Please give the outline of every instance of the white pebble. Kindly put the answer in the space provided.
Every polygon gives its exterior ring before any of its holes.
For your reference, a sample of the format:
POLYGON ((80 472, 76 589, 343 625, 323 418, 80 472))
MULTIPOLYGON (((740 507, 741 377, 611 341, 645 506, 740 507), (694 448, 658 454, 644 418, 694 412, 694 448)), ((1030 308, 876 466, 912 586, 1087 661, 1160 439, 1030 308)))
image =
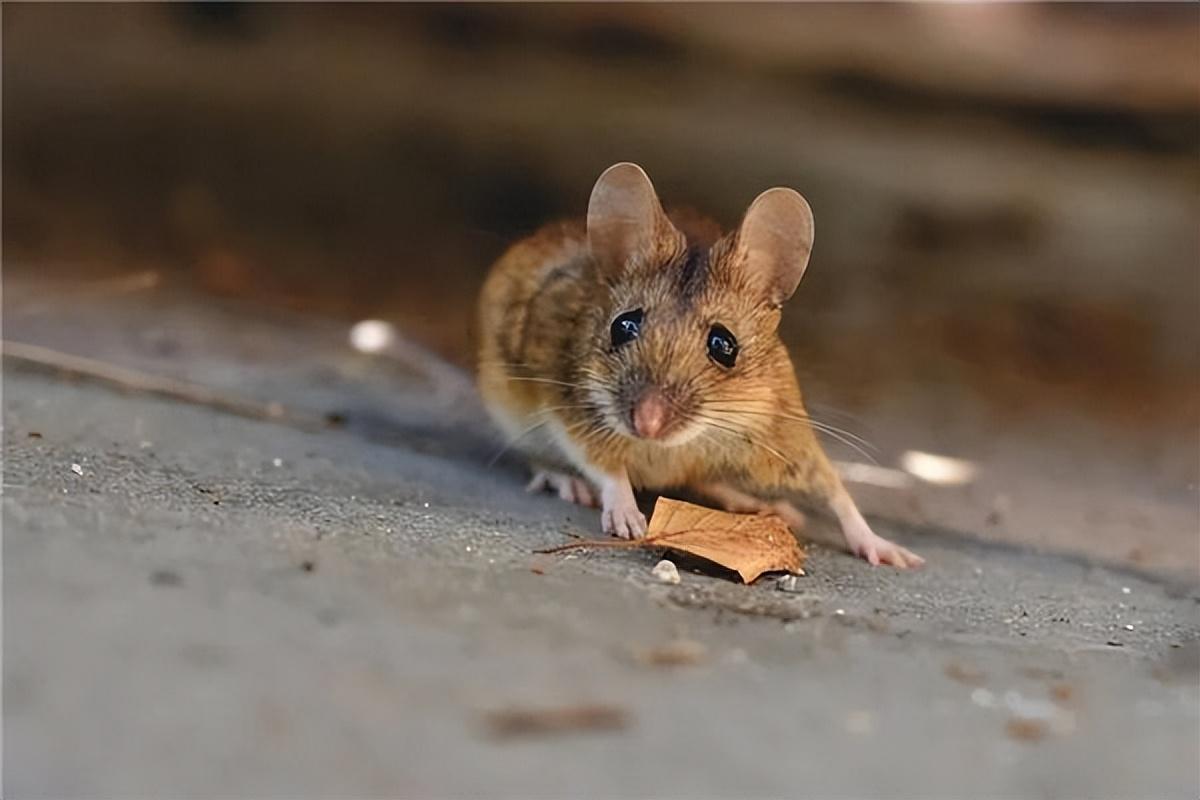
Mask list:
POLYGON ((839 608, 834 611, 835 615, 841 616, 845 614, 845 613, 844 609, 840 608, 839 608))
POLYGON ((681 579, 675 564, 665 559, 658 562, 652 570, 652 573, 660 582, 674 584, 679 584, 681 579))
POLYGON ((1133 624, 1126 624, 1125 626, 1124 624, 1124 629, 1128 631, 1132 631, 1135 629, 1133 624))
POLYGON ((72 463, 70 467, 71 471, 76 474, 82 476, 83 474, 83 469, 81 465, 77 463, 72 463))
POLYGON ((273 465, 278 468, 278 467, 282 467, 283 463, 282 459, 277 457, 273 459, 273 465))
POLYGON ((1130 587, 1125 586, 1127 587, 1122 587, 1121 591, 1122 591, 1123 594, 1128 594, 1132 593, 1130 587))

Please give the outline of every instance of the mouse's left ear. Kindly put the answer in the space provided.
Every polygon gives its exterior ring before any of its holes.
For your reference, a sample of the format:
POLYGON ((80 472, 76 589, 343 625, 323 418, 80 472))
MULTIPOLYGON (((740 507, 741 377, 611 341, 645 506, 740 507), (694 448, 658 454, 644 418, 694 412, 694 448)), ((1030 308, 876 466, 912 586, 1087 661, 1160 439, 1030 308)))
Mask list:
POLYGON ((598 179, 591 194, 587 216, 587 233, 590 251, 597 264, 604 271, 616 274, 636 265, 656 265, 682 246, 682 237, 667 218, 648 176, 640 166, 626 161, 609 167, 598 179))
POLYGON ((767 301, 772 305, 780 305, 793 294, 807 267, 814 240, 814 222, 811 208, 803 197, 792 189, 779 187, 765 191, 756 198, 745 214, 737 236, 737 246, 746 269, 767 294, 767 301))

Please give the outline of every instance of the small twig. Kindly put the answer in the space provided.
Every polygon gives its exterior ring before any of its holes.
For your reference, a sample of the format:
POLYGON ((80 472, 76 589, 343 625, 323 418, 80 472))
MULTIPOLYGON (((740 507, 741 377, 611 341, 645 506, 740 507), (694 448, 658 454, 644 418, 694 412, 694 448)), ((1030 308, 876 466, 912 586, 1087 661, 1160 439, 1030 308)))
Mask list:
MULTIPOLYGON (((701 533, 721 533, 722 529, 691 528, 682 530, 658 533, 638 539, 623 540, 589 539, 569 543, 545 549, 534 550, 535 554, 553 554, 566 551, 591 547, 615 549, 635 549, 642 548, 671 547, 670 543, 664 544, 663 540, 678 536, 701 533)), ((569 533, 567 534, 579 538, 577 534, 569 533)))
POLYGON ((265 403, 223 393, 203 385, 144 372, 91 358, 65 353, 33 344, 5 340, 1 343, 4 358, 17 360, 27 364, 75 377, 96 381, 123 391, 144 393, 211 408, 241 417, 285 423, 306 430, 323 430, 332 426, 328 421, 315 415, 289 410, 277 402, 265 403))
POLYGON ((534 550, 535 554, 554 554, 567 551, 592 547, 603 548, 628 549, 634 549, 646 546, 647 540, 589 540, 577 541, 549 548, 534 550))

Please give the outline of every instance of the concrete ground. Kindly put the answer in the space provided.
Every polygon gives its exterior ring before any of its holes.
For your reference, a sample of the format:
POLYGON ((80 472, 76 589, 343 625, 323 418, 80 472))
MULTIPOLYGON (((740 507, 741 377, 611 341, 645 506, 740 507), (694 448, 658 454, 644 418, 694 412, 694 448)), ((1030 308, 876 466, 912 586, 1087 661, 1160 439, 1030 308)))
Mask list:
POLYGON ((496 449, 478 408, 454 383, 349 351, 342 327, 321 320, 247 313, 169 290, 157 296, 6 313, 5 335, 319 414, 335 413, 344 424, 317 431, 115 388, 7 359, 4 365, 4 797, 1057 797, 1196 797, 1200 789, 1200 587, 1192 573, 1135 570, 1070 552, 1038 552, 941 527, 874 519, 879 530, 925 555, 929 566, 912 574, 874 568, 833 550, 810 544, 808 574, 787 592, 770 576, 747 588, 697 564, 684 564, 679 586, 659 584, 651 574, 657 552, 603 551, 546 557, 532 551, 598 532, 598 514, 522 492, 522 468, 505 459, 488 466, 496 449), (603 729, 543 734, 494 728, 496 712, 580 707, 602 708, 603 729), (661 647, 688 642, 682 664, 662 664, 661 647))

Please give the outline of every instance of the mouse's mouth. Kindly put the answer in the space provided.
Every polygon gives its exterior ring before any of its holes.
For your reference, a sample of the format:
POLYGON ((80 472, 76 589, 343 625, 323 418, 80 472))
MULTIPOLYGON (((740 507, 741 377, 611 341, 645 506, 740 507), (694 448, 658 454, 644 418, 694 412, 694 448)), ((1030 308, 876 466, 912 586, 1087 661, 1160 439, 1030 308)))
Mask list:
POLYGON ((617 427, 624 435, 632 439, 665 447, 674 447, 689 441, 700 433, 701 427, 687 410, 687 404, 679 400, 670 390, 654 386, 647 386, 630 393, 623 401, 615 397, 617 407, 622 409, 622 413, 612 415, 621 423, 617 427))

